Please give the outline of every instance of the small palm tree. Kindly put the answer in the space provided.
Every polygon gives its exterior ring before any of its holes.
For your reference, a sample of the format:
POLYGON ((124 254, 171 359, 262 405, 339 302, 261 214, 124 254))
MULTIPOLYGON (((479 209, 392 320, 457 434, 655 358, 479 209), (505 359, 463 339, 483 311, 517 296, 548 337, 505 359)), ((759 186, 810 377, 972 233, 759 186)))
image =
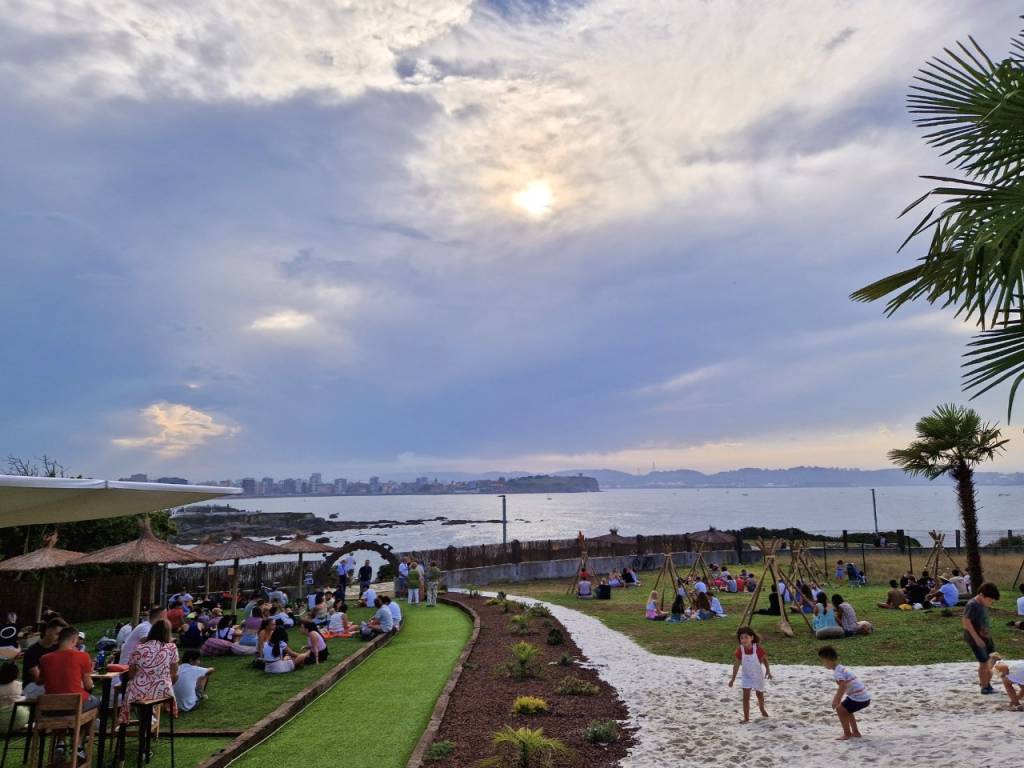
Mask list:
POLYGON ((556 764, 559 760, 569 758, 573 751, 560 740, 545 736, 542 729, 533 729, 525 727, 515 729, 510 726, 506 726, 493 735, 492 742, 499 752, 499 755, 481 762, 482 766, 501 766, 507 768, 547 768, 556 764))
POLYGON ((954 479, 965 536, 967 561, 973 589, 977 590, 983 580, 980 552, 974 480, 974 468, 981 462, 992 459, 1004 450, 1007 443, 996 426, 982 421, 977 411, 953 404, 944 404, 934 409, 932 413, 919 420, 916 425, 917 439, 905 448, 892 450, 888 455, 889 459, 910 475, 927 477, 930 481, 947 474, 954 479))

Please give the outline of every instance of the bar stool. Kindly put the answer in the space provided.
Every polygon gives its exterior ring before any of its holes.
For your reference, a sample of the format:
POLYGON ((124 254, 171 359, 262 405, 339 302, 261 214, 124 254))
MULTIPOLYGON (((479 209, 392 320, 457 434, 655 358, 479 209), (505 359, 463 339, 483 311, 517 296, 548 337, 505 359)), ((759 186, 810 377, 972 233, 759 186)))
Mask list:
POLYGON ((17 735, 16 727, 18 708, 25 708, 28 713, 27 723, 21 731, 25 737, 22 753, 22 764, 27 763, 30 743, 32 736, 37 699, 20 699, 15 701, 11 711, 10 721, 4 743, 3 753, 0 757, 0 768, 4 767, 9 749, 11 739, 17 735))
POLYGON ((47 735, 51 736, 49 766, 56 766, 65 761, 58 761, 56 753, 57 735, 66 732, 70 733, 70 746, 66 746, 65 758, 72 765, 78 765, 77 753, 80 747, 84 748, 86 753, 86 765, 90 765, 92 761, 93 738, 98 714, 97 708, 82 712, 82 697, 78 694, 43 694, 36 702, 35 722, 30 750, 31 759, 38 759, 38 768, 43 768, 46 754, 45 741, 47 735), (85 739, 83 743, 81 734, 85 727, 85 739))
MULTIPOLYGON (((136 766, 139 768, 143 765, 150 763, 152 752, 152 744, 154 733, 154 716, 160 705, 173 703, 173 696, 156 699, 137 700, 130 704, 137 710, 138 724, 138 742, 136 766)), ((125 761, 127 724, 123 724, 119 727, 115 761, 119 765, 123 765, 125 761)), ((171 768, 175 768, 174 723, 174 719, 172 715, 169 719, 169 727, 171 768)))

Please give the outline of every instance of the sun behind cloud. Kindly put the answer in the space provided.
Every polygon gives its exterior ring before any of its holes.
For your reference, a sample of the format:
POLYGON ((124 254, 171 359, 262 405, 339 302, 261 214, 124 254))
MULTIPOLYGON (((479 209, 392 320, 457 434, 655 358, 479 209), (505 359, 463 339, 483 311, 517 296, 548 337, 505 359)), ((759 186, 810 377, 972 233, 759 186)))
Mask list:
POLYGON ((514 203, 534 218, 541 218, 552 212, 554 203, 554 196, 549 182, 540 178, 531 182, 523 189, 513 196, 514 203))
POLYGON ((179 456, 213 439, 230 437, 238 433, 238 428, 217 422, 213 415, 184 404, 165 402, 156 402, 141 410, 142 431, 150 433, 144 436, 113 438, 111 442, 118 447, 150 450, 167 459, 179 456))
POLYGON ((257 318, 249 326, 250 330, 276 332, 297 331, 316 323, 315 317, 309 314, 292 310, 284 310, 257 318))

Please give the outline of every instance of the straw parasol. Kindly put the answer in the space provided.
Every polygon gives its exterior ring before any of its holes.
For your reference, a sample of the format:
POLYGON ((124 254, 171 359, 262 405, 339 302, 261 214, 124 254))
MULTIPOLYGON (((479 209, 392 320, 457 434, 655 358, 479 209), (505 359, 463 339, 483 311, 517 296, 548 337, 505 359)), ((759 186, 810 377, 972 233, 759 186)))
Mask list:
POLYGON ((209 557, 196 554, 186 549, 178 547, 156 537, 152 532, 148 518, 144 517, 139 520, 139 537, 134 540, 102 549, 82 556, 71 562, 73 566, 86 565, 113 565, 117 564, 137 566, 133 595, 133 619, 138 617, 141 607, 141 600, 144 572, 142 566, 167 563, 184 564, 205 563, 209 562, 209 557))
POLYGON ((303 581, 303 572, 302 570, 304 555, 308 553, 316 554, 333 553, 337 552, 336 548, 323 544, 309 540, 306 534, 297 532, 293 539, 280 546, 281 549, 288 552, 298 554, 298 562, 297 567, 299 591, 301 596, 303 581))
POLYGON ((45 590, 46 571, 65 567, 73 560, 81 556, 81 553, 57 548, 57 532, 52 532, 44 537, 44 546, 31 552, 15 557, 0 561, 0 571, 11 572, 40 572, 40 580, 37 600, 35 621, 40 622, 45 590))
POLYGON ((232 611, 237 610, 239 571, 239 563, 240 559, 255 558, 275 554, 287 554, 282 548, 266 542, 262 542, 242 537, 240 532, 234 531, 228 541, 204 551, 206 557, 215 561, 233 561, 232 594, 232 611))
POLYGON ((687 534, 690 540, 696 542, 711 545, 720 545, 735 546, 736 539, 734 535, 712 528, 707 530, 687 534))

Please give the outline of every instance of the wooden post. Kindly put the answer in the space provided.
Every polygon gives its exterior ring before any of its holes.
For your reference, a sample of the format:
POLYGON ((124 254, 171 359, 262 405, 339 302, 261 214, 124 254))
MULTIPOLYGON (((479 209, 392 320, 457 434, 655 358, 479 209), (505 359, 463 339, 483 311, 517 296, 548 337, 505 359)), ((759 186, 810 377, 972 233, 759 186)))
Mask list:
POLYGON ((132 609, 131 621, 133 622, 133 626, 138 623, 141 610, 142 594, 144 573, 141 565, 135 568, 135 576, 133 588, 132 609))
POLYGON ((897 541, 899 550, 902 555, 905 551, 906 547, 906 538, 904 529, 897 529, 897 541))
POLYGON ((239 572, 239 559, 235 558, 233 566, 233 573, 231 583, 231 597, 232 613, 235 614, 237 610, 238 600, 239 572))
POLYGON ((955 533, 955 545, 957 554, 961 554, 961 530, 956 528, 955 533))
POLYGON ((844 553, 847 553, 849 550, 848 531, 844 529, 842 532, 842 536, 843 542, 844 553))
POLYGON ((46 577, 46 571, 40 571, 40 582, 37 597, 35 616, 35 621, 37 624, 41 622, 42 609, 44 601, 44 597, 46 577))
POLYGON ((862 554, 862 569, 865 574, 867 574, 865 549, 866 545, 862 542, 861 546, 862 554))
POLYGON ((823 538, 822 541, 822 545, 824 568, 824 583, 829 583, 829 578, 830 572, 827 557, 827 548, 828 544, 827 540, 823 538))

